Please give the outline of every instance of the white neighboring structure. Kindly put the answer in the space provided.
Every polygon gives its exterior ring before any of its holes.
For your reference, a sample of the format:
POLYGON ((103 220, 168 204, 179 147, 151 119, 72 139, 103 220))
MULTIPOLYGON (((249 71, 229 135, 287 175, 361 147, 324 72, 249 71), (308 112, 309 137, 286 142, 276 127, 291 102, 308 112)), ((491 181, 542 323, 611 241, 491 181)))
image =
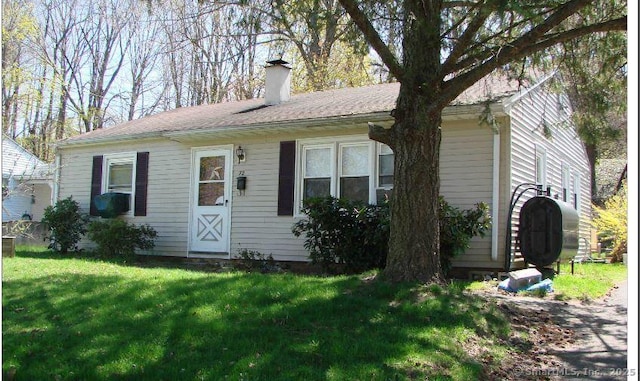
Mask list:
POLYGON ((52 203, 53 173, 51 166, 41 160, 7 136, 2 136, 2 223, 25 219, 35 221, 40 221, 43 215, 44 209, 52 203))

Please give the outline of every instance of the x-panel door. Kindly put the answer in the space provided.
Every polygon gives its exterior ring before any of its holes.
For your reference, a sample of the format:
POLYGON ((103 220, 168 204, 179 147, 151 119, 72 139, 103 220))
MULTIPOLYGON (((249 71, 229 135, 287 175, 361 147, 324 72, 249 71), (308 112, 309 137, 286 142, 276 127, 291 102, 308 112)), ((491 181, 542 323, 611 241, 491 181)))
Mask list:
POLYGON ((200 252, 228 252, 229 248, 230 192, 231 163, 231 151, 223 149, 201 151, 194 151, 193 160, 193 167, 191 235, 191 241, 190 250, 200 252))

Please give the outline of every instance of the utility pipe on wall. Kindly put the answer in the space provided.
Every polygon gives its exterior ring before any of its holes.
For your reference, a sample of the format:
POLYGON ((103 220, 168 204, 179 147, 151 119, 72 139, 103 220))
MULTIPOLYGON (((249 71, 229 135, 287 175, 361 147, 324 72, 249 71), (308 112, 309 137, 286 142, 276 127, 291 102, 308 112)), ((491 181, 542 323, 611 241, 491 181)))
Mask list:
POLYGON ((492 223, 491 256, 492 261, 498 261, 498 245, 499 239, 498 240, 499 229, 499 201, 500 179, 500 134, 498 129, 496 129, 493 138, 493 176, 492 199, 492 223))

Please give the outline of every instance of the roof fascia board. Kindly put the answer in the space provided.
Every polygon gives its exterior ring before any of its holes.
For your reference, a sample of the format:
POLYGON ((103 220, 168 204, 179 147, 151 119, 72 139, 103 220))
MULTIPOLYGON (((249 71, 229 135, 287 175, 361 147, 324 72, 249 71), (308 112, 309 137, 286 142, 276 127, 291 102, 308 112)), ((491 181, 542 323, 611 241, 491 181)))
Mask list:
POLYGON ((45 162, 40 159, 33 153, 28 150, 24 147, 22 146, 13 139, 7 135, 3 134, 2 139, 6 140, 16 148, 14 149, 21 151, 24 155, 28 155, 29 159, 28 158, 29 163, 32 160, 36 161, 36 165, 46 164, 45 162))
POLYGON ((511 109, 515 103, 516 103, 525 96, 536 89, 540 87, 544 84, 551 78, 558 73, 555 71, 550 74, 543 76, 541 80, 535 81, 537 82, 530 87, 527 87, 522 90, 517 92, 513 95, 505 100, 504 105, 505 113, 510 114, 511 109))
POLYGON ((226 136, 253 134, 271 134, 275 131, 289 131, 303 129, 307 131, 317 129, 321 130, 330 127, 347 124, 354 125, 360 122, 368 121, 377 122, 391 121, 392 119, 387 111, 378 113, 364 114, 325 118, 311 119, 292 121, 272 122, 241 126, 225 126, 206 129, 166 132, 162 135, 173 140, 181 141, 182 138, 190 138, 205 135, 209 136, 213 135, 226 136))
POLYGON ((149 133, 143 133, 132 135, 105 136, 101 136, 93 138, 86 138, 77 140, 63 141, 58 142, 53 144, 55 149, 63 149, 68 147, 77 146, 98 145, 111 143, 124 142, 128 142, 135 138, 136 140, 143 139, 149 139, 158 138, 163 136, 163 132, 153 132, 149 133))
MULTIPOLYGON (((321 130, 347 124, 354 126, 359 123, 365 124, 369 122, 388 124, 384 127, 391 127, 393 120, 388 111, 372 113, 292 121, 285 121, 264 123, 240 126, 226 126, 204 129, 180 131, 162 131, 130 135, 106 136, 59 142, 55 144, 56 150, 76 146, 98 145, 130 141, 133 137, 137 140, 142 139, 164 138, 180 142, 187 142, 205 135, 209 137, 213 135, 230 137, 251 134, 271 134, 275 131, 288 132, 298 130, 321 130)), ((442 116, 443 120, 450 120, 471 119, 478 116, 486 106, 475 104, 473 105, 455 105, 444 108, 442 116)), ((493 102, 490 107, 495 116, 506 115, 504 103, 500 102, 493 102)))

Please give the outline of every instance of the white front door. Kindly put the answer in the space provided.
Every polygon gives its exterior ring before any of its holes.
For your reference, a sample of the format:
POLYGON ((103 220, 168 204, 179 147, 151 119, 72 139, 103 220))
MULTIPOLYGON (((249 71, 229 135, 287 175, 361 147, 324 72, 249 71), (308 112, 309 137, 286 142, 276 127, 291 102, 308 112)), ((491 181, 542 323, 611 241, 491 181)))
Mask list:
POLYGON ((194 151, 193 163, 192 208, 190 250, 200 252, 211 252, 226 253, 229 249, 229 220, 230 198, 231 156, 231 151, 223 149, 194 151))

